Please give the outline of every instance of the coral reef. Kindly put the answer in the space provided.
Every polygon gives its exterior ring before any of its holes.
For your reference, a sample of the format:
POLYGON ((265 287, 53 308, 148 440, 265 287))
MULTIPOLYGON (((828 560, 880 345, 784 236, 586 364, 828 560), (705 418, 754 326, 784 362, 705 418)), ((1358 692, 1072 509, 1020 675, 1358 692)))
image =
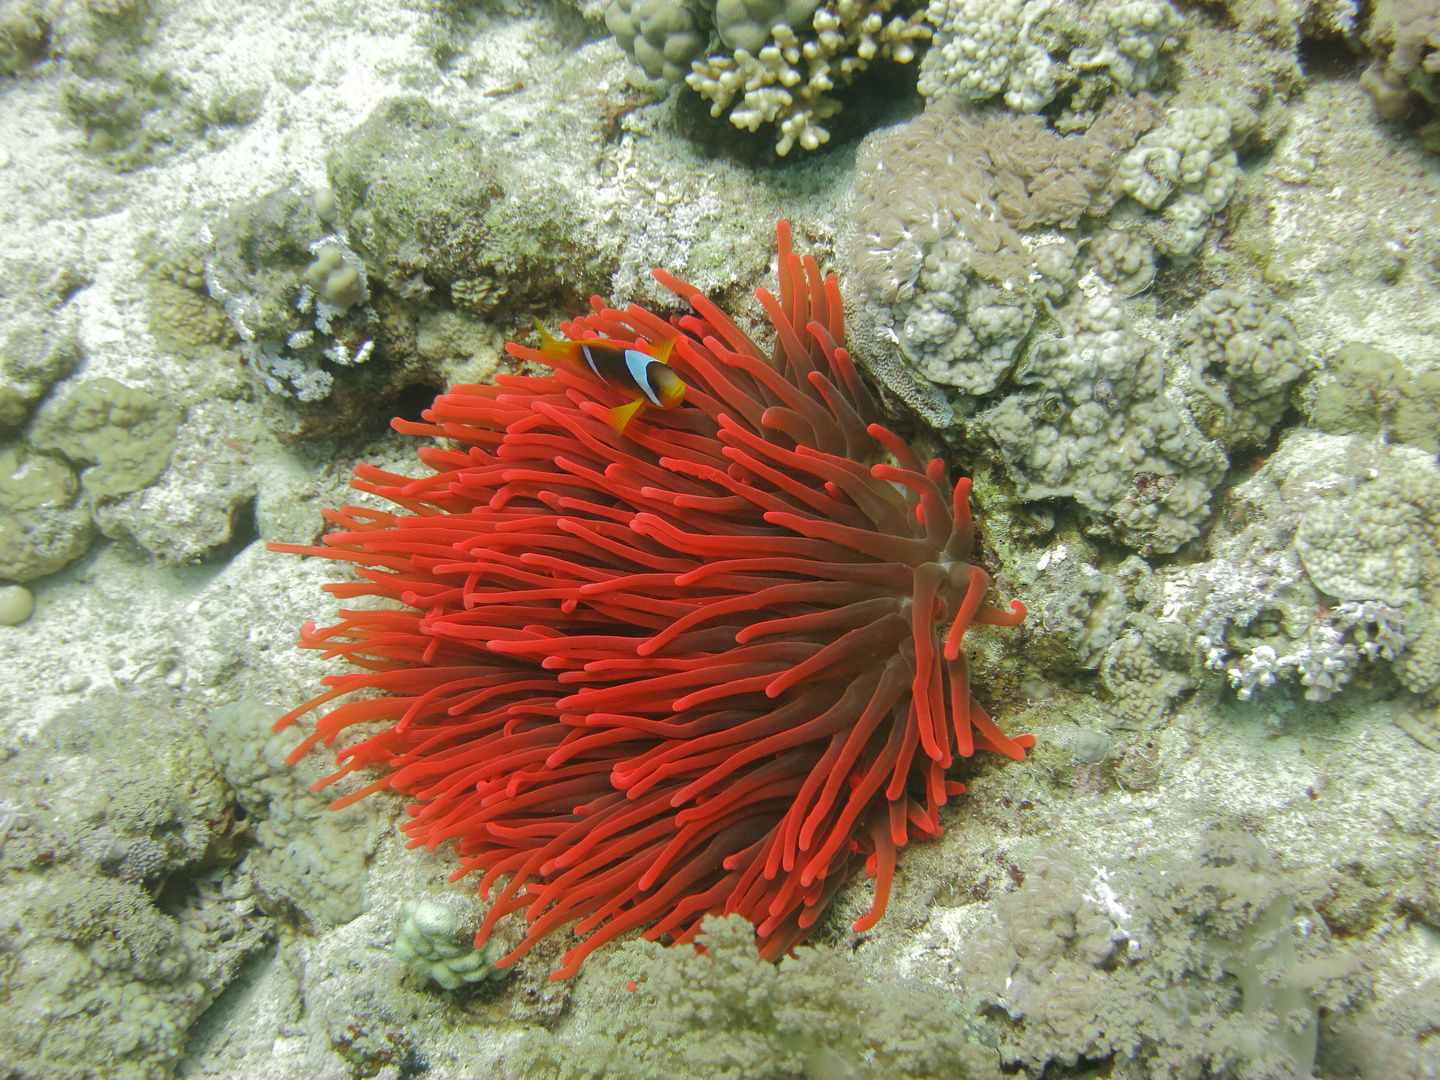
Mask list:
POLYGON ((1156 275, 1156 252, 1149 242, 1133 233, 1115 229, 1105 229, 1090 235, 1085 250, 1084 266, 1088 269, 1092 269, 1123 297, 1138 295, 1150 287, 1156 275))
POLYGON ((955 949, 953 963, 969 997, 985 1008, 1004 1064, 1040 1071, 1049 1063, 1072 1067, 1084 1060, 1106 1059, 1116 1077, 1182 1076, 1208 1070, 1217 1075, 1288 1078, 1311 1075, 1316 1055, 1320 1005, 1328 983, 1346 973, 1350 965, 1336 954, 1312 905, 1316 894, 1306 881, 1277 867, 1256 841, 1240 834, 1214 833, 1207 837, 1198 858, 1172 854, 1147 868, 1119 873, 1100 872, 1087 881, 1061 851, 1043 850, 1030 857, 1024 885, 997 900, 964 949, 955 949))
POLYGON ((1421 1080, 1440 1072, 1440 1055, 1429 1042, 1416 1038, 1414 1033, 1433 1030, 1440 1021, 1440 981, 1428 980, 1404 998, 1389 1002, 1374 1015, 1331 1021, 1322 1046, 1318 1064, 1330 1074, 1370 1077, 1392 1077, 1421 1080))
POLYGON ((1050 104, 1064 86, 1073 85, 1085 71, 1104 71, 1115 87, 1130 92, 1148 89, 1157 82, 1165 57, 1179 48, 1183 19, 1166 0, 1134 0, 1098 5, 1072 21, 1046 19, 1058 7, 1049 0, 930 0, 927 17, 935 29, 933 45, 922 61, 918 91, 931 101, 951 96, 977 101, 1003 94, 1006 106, 1020 113, 1034 113, 1050 104), (1062 41, 1067 55, 1058 61, 1051 54, 1062 41))
POLYGON ((260 115, 265 93, 254 85, 217 86, 198 93, 180 73, 152 60, 148 51, 164 6, 147 0, 10 0, 0 7, 0 74, 10 75, 47 66, 57 77, 65 112, 83 133, 88 153, 121 171, 137 170, 185 151, 202 141, 216 146, 260 115))
POLYGON ((1182 652, 1190 645, 1189 636, 1168 634, 1166 625, 1151 620, 1135 619, 1131 620, 1141 623, 1141 628, 1127 630, 1108 647, 1099 668, 1100 682, 1112 697, 1110 725, 1116 730, 1153 731, 1167 721, 1172 701, 1194 685, 1187 677, 1167 668, 1158 654, 1182 652))
POLYGON ((1001 1050, 1002 1060, 1037 1066, 1047 1057, 1072 1066, 1082 1057, 1097 1058, 1110 1054, 1108 1017, 1102 1016, 1101 999, 1108 996, 1102 967, 1115 950, 1117 937, 1122 946, 1129 942, 1101 905, 1086 896, 1075 871, 1058 851, 1042 851, 1030 859, 1024 886, 996 901, 993 928, 973 954, 965 958, 962 977, 968 991, 987 1005, 1002 1009, 1012 1020, 1023 1020, 1024 1028, 1012 1033, 1001 1050))
POLYGON ((923 96, 934 99, 952 95, 977 101, 1005 92, 1007 104, 1018 111, 1034 112, 1049 102, 1057 91, 1058 73, 1046 51, 1030 39, 1031 26, 1044 5, 1015 0, 993 3, 977 0, 932 0, 926 15, 935 28, 934 42, 922 61, 918 88, 923 96))
POLYGON ((1036 595, 1044 597, 1043 602, 1031 608, 1031 634, 1039 641, 1053 642, 1065 658, 1083 669, 1097 670, 1107 650, 1124 627, 1128 611, 1127 597, 1116 578, 1070 556, 1067 548, 1058 558, 1051 556, 1031 583, 1036 595))
POLYGON ((1275 685, 1278 676, 1293 674, 1304 688, 1307 701, 1327 701, 1353 679, 1360 658, 1393 660, 1405 643, 1403 613, 1384 605, 1340 604, 1324 619, 1312 620, 1297 637, 1292 638, 1283 652, 1268 644, 1251 645, 1248 654, 1224 669, 1240 701, 1251 700, 1258 689, 1275 685))
MULTIPOLYGON (((328 303, 306 276, 324 258, 350 259, 349 268, 364 267, 339 235, 327 233, 303 192, 291 186, 232 209, 214 231, 212 251, 205 263, 205 281, 211 297, 221 303, 241 343, 241 351, 252 371, 270 393, 309 403, 328 398, 333 385, 335 365, 343 368, 365 362, 373 349, 373 339, 359 336, 372 329, 365 320, 347 319, 348 307, 328 303)), ((329 273, 319 278, 322 288, 329 273)))
POLYGON ((1431 117, 1420 129, 1421 141, 1430 150, 1440 153, 1440 119, 1433 119, 1434 110, 1440 102, 1440 82, 1435 78, 1440 72, 1440 6, 1433 0, 1379 0, 1364 36, 1367 44, 1378 54, 1361 79, 1361 84, 1370 95, 1378 114, 1385 119, 1398 120, 1407 118, 1414 112, 1422 112, 1422 118, 1431 117))
POLYGON ((336 209, 346 224, 355 249, 368 261, 375 277, 394 289, 401 281, 414 277, 431 286, 442 286, 485 269, 507 276, 518 268, 493 265, 500 240, 494 233, 493 213, 506 196, 483 141, 419 98, 386 102, 345 138, 326 163, 336 209))
POLYGON ((274 445, 264 430, 262 407, 247 398, 251 382, 229 356, 215 352, 216 368, 213 380, 207 379, 203 399, 188 405, 185 422, 178 432, 168 469, 154 485, 93 506, 93 518, 105 537, 132 539, 165 566, 194 565, 249 529, 251 505, 264 481, 256 475, 253 456, 258 448, 262 453, 274 445))
POLYGON ((994 392, 1014 366, 1034 322, 1036 301, 1061 301, 1074 279, 1074 245, 1055 237, 1016 232, 1042 225, 1076 226, 1081 216, 1104 215, 1116 199, 1109 182, 1118 157, 1156 118, 1146 99, 1114 98, 1085 134, 1062 137, 1034 117, 968 117, 950 100, 932 106, 919 118, 872 137, 861 151, 850 198, 852 224, 843 240, 848 284, 861 310, 853 321, 869 367, 886 387, 936 425, 950 423, 949 408, 936 394, 934 382, 977 396, 994 392))
POLYGON ((1258 474, 1230 491, 1229 519, 1244 524, 1237 534, 1224 521, 1209 544, 1218 557, 1157 572, 1151 587, 1132 597, 1128 621, 1141 620, 1150 636, 1165 635, 1160 674, 1150 673, 1154 687, 1179 677, 1198 680, 1208 671, 1222 673, 1241 701, 1251 701, 1268 688, 1293 679, 1309 701, 1325 701, 1355 679, 1367 662, 1388 666, 1403 687, 1422 695, 1440 688, 1440 670, 1435 655, 1440 559, 1435 538, 1440 474, 1432 456, 1416 449, 1300 430, 1289 433, 1258 474))
POLYGON ((377 329, 374 311, 362 306, 370 299, 365 265, 343 234, 326 231, 305 194, 291 186, 234 209, 215 232, 213 251, 205 264, 205 281, 211 297, 220 302, 241 342, 241 353, 268 392, 310 404, 330 397, 337 373, 364 365, 374 351, 377 329))
MULTIPOLYGON (((777 336, 771 358, 694 287, 655 271, 697 313, 668 324, 634 304, 623 314, 594 301, 594 314, 561 327, 572 338, 675 340, 670 364, 687 383, 686 408, 648 411, 618 436, 600 417, 620 396, 580 367, 442 394, 421 424, 396 421, 397 430, 452 439, 468 450, 422 449, 433 475, 416 481, 363 466, 354 483, 422 517, 352 507, 326 515, 339 527, 322 546, 273 545, 277 549, 362 563, 365 581, 330 587, 346 597, 375 593, 403 607, 349 612, 335 627, 303 630, 301 646, 339 652, 379 671, 334 677, 332 690, 283 716, 281 726, 340 695, 371 687, 388 693, 333 707, 290 755, 292 761, 355 724, 383 719, 393 726, 342 751, 336 779, 373 761, 400 768, 336 801, 342 807, 383 787, 410 792, 420 804, 406 831, 431 846, 455 838, 464 871, 483 871, 481 894, 509 873, 475 939, 479 948, 504 914, 527 911, 526 939, 498 962, 507 967, 555 928, 578 917, 580 936, 553 977, 567 977, 598 946, 629 929, 692 938, 704 914, 740 912, 756 924, 763 955, 773 958, 804 937, 841 885, 860 868, 877 877, 873 905, 854 926, 868 929, 885 913, 898 846, 939 833, 937 808, 963 789, 944 770, 981 748, 1019 759, 1033 739, 1006 737, 971 696, 962 637, 972 621, 1014 626, 1025 614, 986 606, 987 574, 973 562, 967 479, 949 490, 941 460, 924 465, 907 444, 874 422, 875 405, 848 360, 838 283, 791 251, 788 225, 779 226, 779 298, 759 293, 777 336)), ((546 354, 512 344, 513 356, 548 365, 546 354)))
POLYGON ((993 1052, 975 1043, 949 996, 921 982, 871 982, 857 962, 828 949, 802 947, 776 965, 755 957, 751 924, 737 915, 705 918, 696 941, 704 951, 683 946, 668 950, 646 943, 627 947, 610 967, 634 972, 632 1000, 619 1002, 599 1031, 586 1039, 558 1039, 538 1030, 529 1031, 505 1063, 512 1074, 546 1080, 603 1072, 616 1078, 662 1076, 685 1080, 725 1076, 777 1080, 818 1070, 859 1080, 930 1077, 951 1080, 1000 1080, 993 1052))
POLYGON ((888 327, 902 353, 919 375, 931 382, 953 385, 973 395, 991 392, 1010 368, 1034 318, 1034 303, 1028 287, 1033 257, 990 196, 992 178, 977 150, 985 134, 959 113, 938 107, 868 148, 858 165, 853 201, 858 213, 848 253, 854 292, 874 307, 877 326, 888 327))
POLYGON ((25 1076, 465 1077, 1105 1075, 1126 1080, 1420 1077, 1436 1070, 1440 887, 1440 577, 1436 565, 1440 334, 1433 3, 1416 0, 898 0, 886 9, 813 0, 245 0, 0 0, 0 673, 0 1071, 25 1076), (569 333, 683 339, 675 354, 695 401, 616 436, 598 416, 613 399, 584 374, 504 361, 505 342, 584 311, 569 333), (346 775, 310 792, 335 767, 272 721, 313 694, 350 688, 317 709, 346 775), (1032 603, 1020 627, 972 626, 947 659, 942 638, 982 593, 1032 603), (797 223, 777 288, 768 226, 779 216, 797 223), (275 557, 260 540, 320 548, 343 561, 275 557), (1035 733, 1035 754, 985 725, 1035 733))
POLYGON ((1397 447, 1375 456, 1372 470, 1355 476, 1353 485, 1330 488, 1300 515, 1294 545, 1311 580, 1320 591, 1342 601, 1381 601, 1397 608, 1426 598, 1440 581, 1440 556, 1436 530, 1440 523, 1440 472, 1432 455, 1397 447))
POLYGON ((208 100, 194 96, 174 74, 124 57, 87 78, 73 77, 65 86, 65 103, 72 120, 84 132, 90 151, 121 172, 137 170, 186 150, 199 141, 220 142, 258 117, 264 95, 252 88, 229 89, 208 100))
POLYGON ((6 811, 0 855, 0 940, 3 944, 6 1007, 0 1017, 0 1059, 36 1080, 60 1080, 90 1071, 127 1080, 170 1076, 184 1046, 187 1029, 270 937, 270 927, 226 872, 237 824, 205 744, 185 717, 137 696, 102 695, 57 717, 31 745, 0 766, 0 808, 6 811), (153 897, 167 878, 185 882, 162 908, 153 897))
POLYGON ((1128 91, 1148 89, 1160 81, 1167 56, 1180 48, 1185 19, 1165 0, 1119 0, 1099 8, 1103 19, 1102 44, 1097 48, 1084 48, 1071 51, 1069 64, 1082 71, 1104 69, 1116 86, 1128 91))
POLYGON ((503 300, 511 307, 571 301, 607 283, 591 240, 582 230, 574 201, 554 178, 529 170, 515 169, 458 119, 417 98, 402 98, 382 104, 338 145, 326 164, 337 212, 346 224, 349 240, 365 261, 364 270, 404 302, 423 300, 431 290, 460 285, 462 298, 483 283, 494 300, 482 305, 490 312, 503 300))
POLYGON ((1074 248, 1050 241, 1035 251, 1016 230, 1051 224, 1073 227, 1083 215, 1103 215, 1115 201, 1108 184, 1119 155, 1155 120, 1151 105, 1142 99, 1115 98, 1085 134, 1062 138, 1037 118, 1000 115, 987 118, 966 116, 953 102, 941 102, 916 119, 870 139, 860 155, 850 202, 853 224, 845 242, 847 283, 865 308, 858 324, 868 362, 883 384, 936 423, 948 420, 915 376, 978 396, 993 392, 1012 368, 1030 331, 1038 298, 1060 299, 1073 275, 1074 248))
POLYGON ((153 284, 150 300, 150 331, 161 346, 182 356, 196 356, 208 345, 227 342, 233 336, 233 329, 226 318, 222 307, 211 300, 205 292, 202 278, 200 286, 184 286, 169 280, 159 280, 153 284))

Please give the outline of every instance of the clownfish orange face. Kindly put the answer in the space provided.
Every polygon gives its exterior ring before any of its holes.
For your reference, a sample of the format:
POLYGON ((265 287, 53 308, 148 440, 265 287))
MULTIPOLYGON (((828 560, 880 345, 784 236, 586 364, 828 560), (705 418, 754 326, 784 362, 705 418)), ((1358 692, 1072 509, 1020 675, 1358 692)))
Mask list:
POLYGON ((686 385, 669 366, 655 361, 647 370, 651 386, 658 397, 661 408, 675 407, 684 400, 686 385))

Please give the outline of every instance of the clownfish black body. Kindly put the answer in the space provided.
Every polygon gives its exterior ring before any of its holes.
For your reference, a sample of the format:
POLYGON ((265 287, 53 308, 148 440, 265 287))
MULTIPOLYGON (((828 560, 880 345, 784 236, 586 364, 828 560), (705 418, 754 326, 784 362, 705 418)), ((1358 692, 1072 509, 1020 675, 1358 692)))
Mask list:
POLYGON ((645 407, 672 408, 683 402, 686 385, 667 364, 674 339, 648 346, 653 352, 647 352, 628 342, 600 339, 562 341, 549 334, 537 319, 535 324, 541 339, 540 354, 583 367, 610 387, 635 396, 626 404, 610 409, 607 415, 608 423, 621 434, 630 420, 645 407))

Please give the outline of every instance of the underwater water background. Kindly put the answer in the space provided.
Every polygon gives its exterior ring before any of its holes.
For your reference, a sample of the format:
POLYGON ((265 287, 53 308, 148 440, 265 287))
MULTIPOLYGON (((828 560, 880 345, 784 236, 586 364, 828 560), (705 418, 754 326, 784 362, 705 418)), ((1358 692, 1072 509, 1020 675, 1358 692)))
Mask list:
POLYGON ((407 0, 5 0, 0 13, 0 625, 0 1077, 1052 1077, 1423 1078, 1440 1068, 1440 588, 1440 11, 1431 0, 949 0, 820 4, 407 0), (687 399, 608 429, 604 411, 644 393, 654 371, 545 369, 533 320, 555 333, 666 337, 687 399), (377 663, 330 752, 294 753, 338 700, 274 733, 276 719, 377 663), (369 568, 292 553, 378 525, 399 537, 369 568), (449 733, 488 706, 442 667, 493 664, 492 728, 449 733), (412 849, 408 804, 450 799, 456 815, 412 849), (365 737, 386 751, 324 789, 338 749, 365 737), (425 743, 405 792, 385 790, 391 757, 425 743), (537 906, 498 897, 516 867, 528 867, 537 906), (456 394, 445 433, 423 418, 447 387, 494 387, 456 394), (308 628, 338 624, 358 609, 328 657, 308 628), (632 915, 625 931, 585 955, 584 936, 632 915), (450 516, 407 533, 384 513, 450 516), (459 488, 406 488, 441 468, 459 488), (592 824, 641 805, 647 824, 592 824))

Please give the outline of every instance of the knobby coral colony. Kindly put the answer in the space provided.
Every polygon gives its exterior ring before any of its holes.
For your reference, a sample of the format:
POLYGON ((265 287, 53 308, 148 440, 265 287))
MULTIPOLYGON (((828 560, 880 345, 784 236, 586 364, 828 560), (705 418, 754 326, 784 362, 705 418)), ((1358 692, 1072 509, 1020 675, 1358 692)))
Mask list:
POLYGON ((480 870, 482 895, 506 878, 475 939, 481 945, 503 915, 524 910, 528 933, 499 964, 512 963, 548 933, 575 919, 580 938, 551 978, 566 978, 602 943, 633 928, 688 941, 706 913, 741 913, 755 923, 762 956, 775 958, 802 939, 859 864, 877 879, 873 904, 855 929, 873 927, 885 910, 897 851, 912 836, 939 836, 938 808, 965 787, 944 775, 954 759, 984 748, 1020 759, 1034 738, 1005 736, 972 698, 961 636, 972 622, 1016 625, 1026 612, 1019 600, 1007 612, 984 604, 989 577, 973 562, 967 478, 948 491, 942 461, 923 463, 903 440, 873 421, 877 408, 846 353, 838 282, 792 252, 788 224, 779 223, 779 298, 758 290, 777 337, 769 356, 700 292, 659 269, 655 279, 689 301, 694 313, 667 322, 634 304, 622 312, 603 306, 561 328, 570 337, 674 342, 671 363, 688 385, 685 407, 647 412, 617 435, 605 415, 625 398, 587 372, 512 343, 511 354, 553 368, 543 377, 499 375, 494 386, 459 385, 438 397, 422 423, 394 421, 397 431, 444 440, 418 452, 434 475, 414 480, 361 465, 352 484, 405 508, 402 514, 352 507, 326 514, 336 528, 316 547, 273 544, 272 549, 354 562, 362 581, 327 586, 336 597, 379 596, 405 607, 347 611, 335 627, 304 626, 300 646, 343 657, 364 671, 326 677, 328 691, 278 720, 277 731, 311 709, 358 690, 384 692, 329 710, 290 760, 358 723, 392 726, 339 752, 339 776, 379 763, 391 771, 334 805, 389 787, 411 795, 410 846, 456 842, 461 875, 480 870))

